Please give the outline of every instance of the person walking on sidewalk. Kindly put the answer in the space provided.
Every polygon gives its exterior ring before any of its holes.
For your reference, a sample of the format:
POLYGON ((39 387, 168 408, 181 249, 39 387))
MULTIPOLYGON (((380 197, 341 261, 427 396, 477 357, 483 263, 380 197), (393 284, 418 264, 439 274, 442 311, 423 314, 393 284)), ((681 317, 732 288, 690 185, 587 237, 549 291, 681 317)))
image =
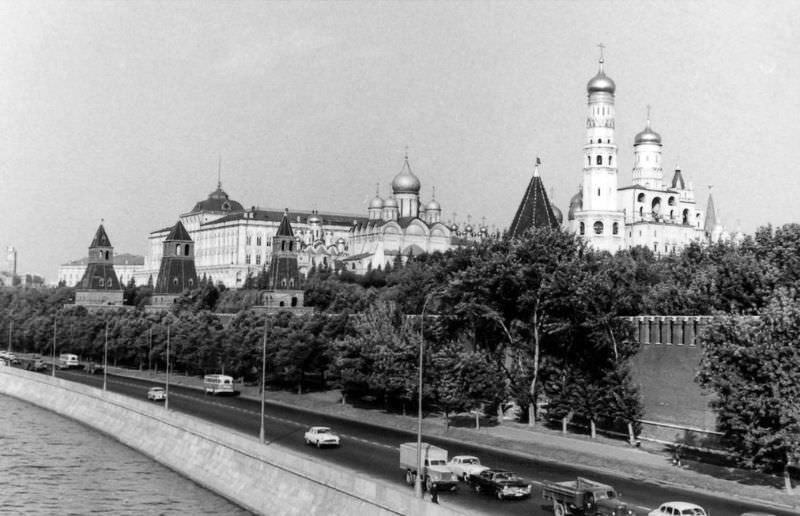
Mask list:
POLYGON ((438 491, 437 486, 434 482, 431 486, 431 487, 429 491, 430 495, 430 501, 435 504, 439 504, 438 497, 438 491))

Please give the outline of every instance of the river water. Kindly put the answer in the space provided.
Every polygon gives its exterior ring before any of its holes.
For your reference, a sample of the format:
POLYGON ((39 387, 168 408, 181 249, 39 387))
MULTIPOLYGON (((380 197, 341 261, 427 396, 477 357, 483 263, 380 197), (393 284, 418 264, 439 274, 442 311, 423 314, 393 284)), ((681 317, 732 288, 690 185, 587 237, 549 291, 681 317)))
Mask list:
POLYGON ((105 435, 74 421, 11 397, 0 396, 0 514, 71 515, 96 514, 131 515, 196 515, 209 514, 246 515, 250 513, 105 435))

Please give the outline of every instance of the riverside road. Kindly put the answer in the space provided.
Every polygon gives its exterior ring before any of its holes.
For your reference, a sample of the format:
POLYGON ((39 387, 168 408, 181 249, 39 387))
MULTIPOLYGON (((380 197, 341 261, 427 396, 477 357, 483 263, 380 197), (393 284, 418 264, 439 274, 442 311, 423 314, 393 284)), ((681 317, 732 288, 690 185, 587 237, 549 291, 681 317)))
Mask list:
MULTIPOLYGON (((544 505, 538 483, 544 480, 563 481, 582 476, 613 485, 640 515, 666 501, 690 501, 706 508, 711 516, 737 516, 746 511, 764 511, 780 516, 788 516, 794 512, 728 500, 626 478, 602 475, 581 468, 580 464, 557 464, 537 461, 500 450, 426 437, 424 440, 447 449, 450 455, 466 454, 479 456, 488 465, 512 470, 535 483, 531 499, 516 501, 503 501, 474 493, 462 483, 456 493, 440 493, 440 503, 456 508, 461 507, 490 514, 529 515, 553 515, 552 507, 544 505)), ((389 482, 404 484, 403 475, 399 468, 399 443, 416 440, 416 435, 350 420, 315 414, 283 405, 266 403, 265 438, 268 443, 277 443, 314 459, 346 467, 389 482), (302 433, 311 425, 332 426, 342 437, 342 447, 322 450, 305 446, 302 433)), ((199 390, 170 385, 170 409, 182 412, 255 436, 259 433, 260 402, 256 400, 238 397, 209 397, 199 390)), ((108 375, 108 390, 144 400, 147 388, 157 384, 144 380, 108 375)), ((102 377, 74 371, 57 371, 58 377, 98 387, 102 387, 102 377)))

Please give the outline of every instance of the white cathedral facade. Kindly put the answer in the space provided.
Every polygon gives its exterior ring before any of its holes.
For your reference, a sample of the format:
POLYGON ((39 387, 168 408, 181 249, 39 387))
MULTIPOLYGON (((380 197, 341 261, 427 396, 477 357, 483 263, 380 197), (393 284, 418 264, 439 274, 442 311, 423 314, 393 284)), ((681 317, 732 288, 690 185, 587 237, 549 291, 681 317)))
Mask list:
POLYGON ((659 255, 679 251, 693 241, 707 241, 709 237, 705 213, 697 206, 692 185, 685 181, 680 169, 676 168, 669 181, 665 181, 662 159, 662 147, 661 136, 650 128, 649 114, 645 129, 635 136, 632 184, 620 188, 615 133, 615 82, 604 73, 604 60, 601 54, 598 74, 587 83, 588 111, 586 126, 586 143, 583 149, 583 175, 580 189, 571 200, 568 213, 569 228, 582 237, 595 249, 613 252, 637 246, 647 247, 659 255))

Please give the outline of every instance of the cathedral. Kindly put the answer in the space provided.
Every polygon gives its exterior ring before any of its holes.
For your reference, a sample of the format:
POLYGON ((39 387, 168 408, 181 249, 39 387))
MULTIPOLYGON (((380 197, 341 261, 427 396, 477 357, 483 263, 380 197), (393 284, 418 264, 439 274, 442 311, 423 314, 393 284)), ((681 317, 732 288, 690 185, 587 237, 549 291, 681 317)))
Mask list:
MULTIPOLYGON (((660 134, 653 130, 648 116, 644 129, 634 136, 634 161, 631 185, 620 187, 617 166, 617 144, 615 136, 615 82, 604 73, 604 60, 601 52, 598 73, 587 83, 588 105, 585 144, 583 148, 583 173, 581 186, 570 202, 568 214, 569 227, 596 249, 612 252, 637 246, 649 247, 658 255, 677 252, 694 241, 707 241, 712 238, 708 229, 710 221, 696 203, 692 185, 686 181, 681 170, 676 167, 670 178, 665 178, 662 162, 662 140, 660 134)), ((713 205, 709 196, 710 207, 713 213, 713 205)))
POLYGON ((443 252, 453 247, 452 228, 442 222, 442 206, 433 198, 428 204, 423 204, 420 198, 421 183, 417 176, 413 173, 406 154, 401 171, 391 180, 392 194, 384 201, 377 192, 375 198, 369 203, 367 220, 358 222, 352 227, 349 240, 349 255, 342 260, 345 269, 357 274, 362 274, 371 269, 385 268, 389 264, 399 261, 404 263, 409 257, 437 251, 443 252))

